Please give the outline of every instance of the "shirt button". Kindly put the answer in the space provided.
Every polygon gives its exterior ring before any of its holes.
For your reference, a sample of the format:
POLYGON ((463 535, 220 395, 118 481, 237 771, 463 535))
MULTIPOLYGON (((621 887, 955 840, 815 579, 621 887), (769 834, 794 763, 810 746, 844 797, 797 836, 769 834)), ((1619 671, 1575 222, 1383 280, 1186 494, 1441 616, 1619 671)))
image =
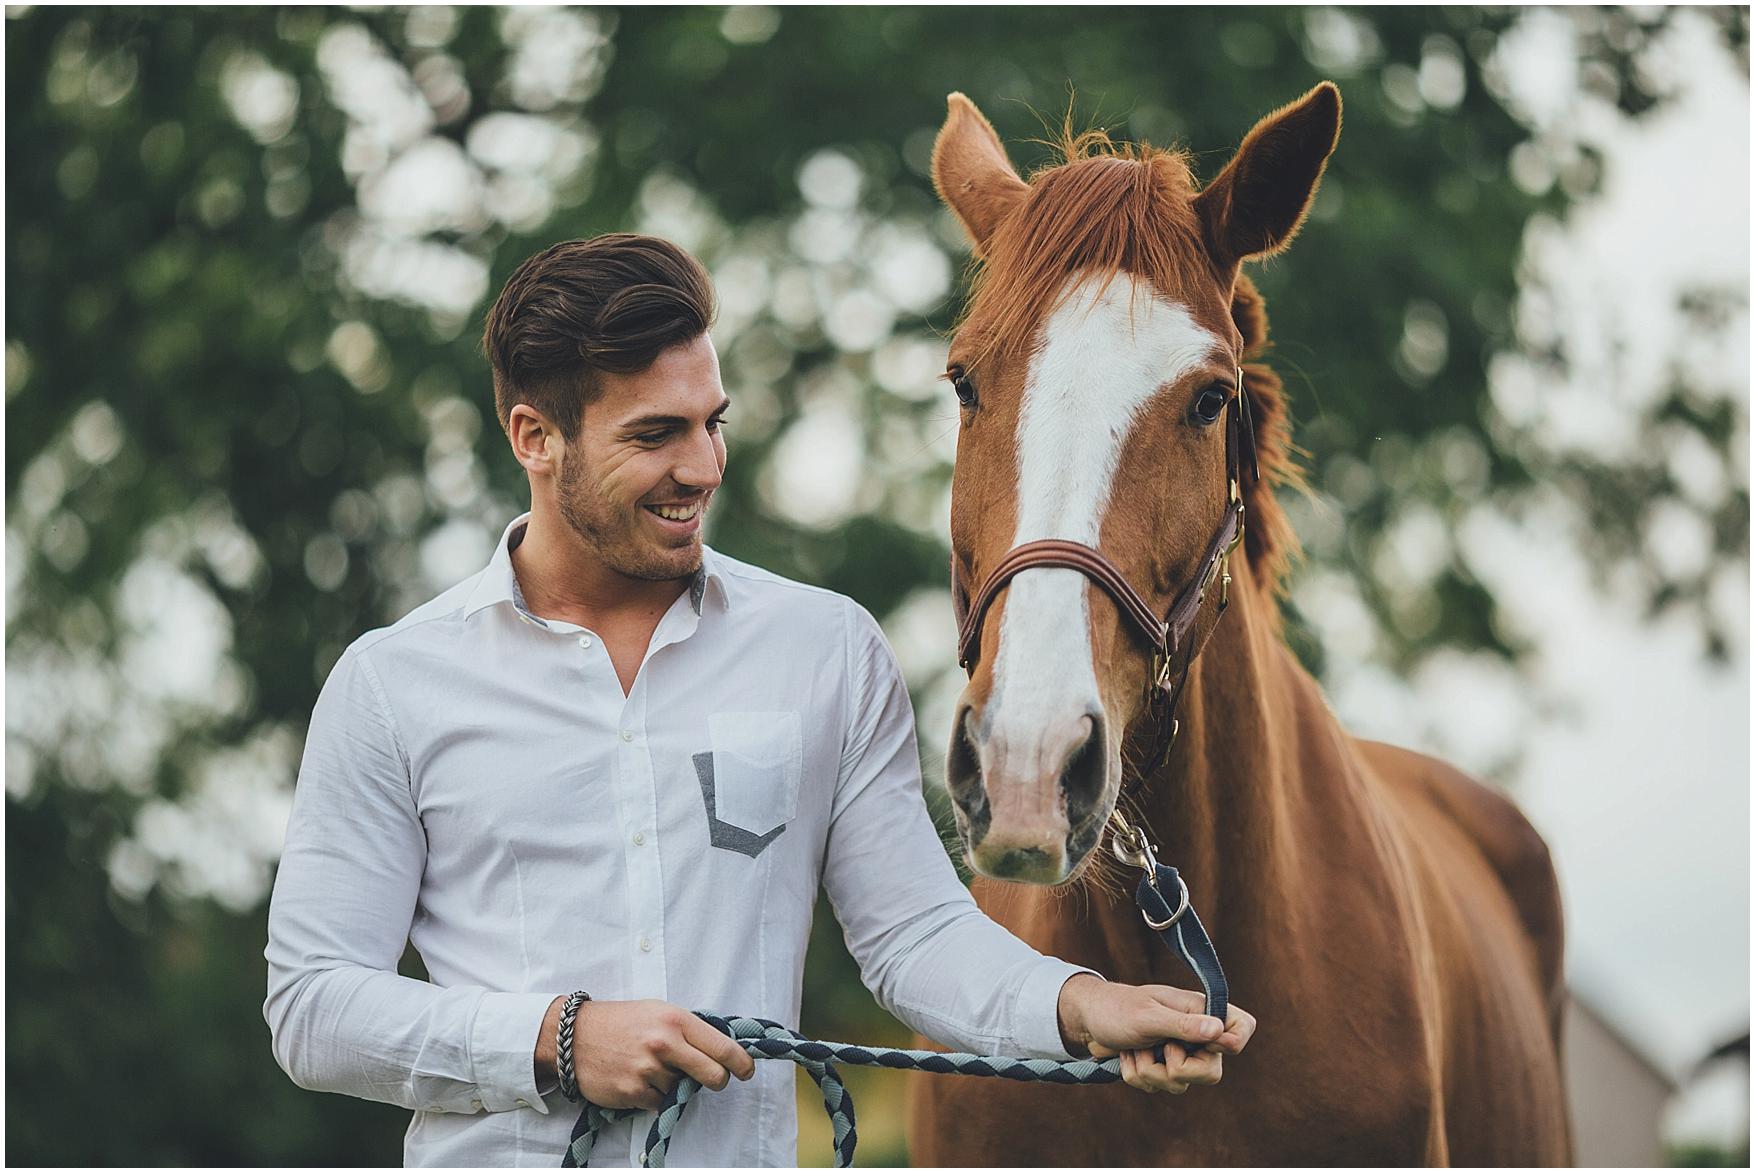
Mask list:
POLYGON ((632 742, 634 739, 634 733, 630 730, 623 729, 620 734, 621 739, 625 742, 632 742))
POLYGON ((529 1107, 528 1102, 521 1098, 516 1101, 516 1105, 521 1108, 529 1107))
POLYGON ((593 642, 590 636, 583 635, 578 638, 578 643, 581 648, 587 649, 591 647, 593 642))
POLYGON ((650 952, 653 944, 650 938, 642 936, 639 941, 639 948, 644 952, 650 952))
POLYGON ((643 832, 635 832, 632 837, 632 842, 636 845, 643 845, 645 841, 645 837, 643 832))
POLYGON ((483 1106, 483 1102, 479 1099, 471 1099, 471 1106, 473 1110, 478 1111, 482 1110, 483 1106))

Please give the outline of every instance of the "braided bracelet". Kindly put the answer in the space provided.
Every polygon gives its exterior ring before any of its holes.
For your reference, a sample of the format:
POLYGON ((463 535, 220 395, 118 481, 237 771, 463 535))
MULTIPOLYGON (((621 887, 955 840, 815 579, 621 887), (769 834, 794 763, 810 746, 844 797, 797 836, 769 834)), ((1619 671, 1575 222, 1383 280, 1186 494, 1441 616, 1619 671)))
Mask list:
POLYGON ((582 1098, 575 1080, 573 1053, 573 1036, 576 1013, 583 1002, 590 1000, 590 995, 585 990, 579 990, 570 995, 565 1004, 558 1023, 556 1061, 560 1089, 564 1097, 570 1102, 579 1102, 582 1098))

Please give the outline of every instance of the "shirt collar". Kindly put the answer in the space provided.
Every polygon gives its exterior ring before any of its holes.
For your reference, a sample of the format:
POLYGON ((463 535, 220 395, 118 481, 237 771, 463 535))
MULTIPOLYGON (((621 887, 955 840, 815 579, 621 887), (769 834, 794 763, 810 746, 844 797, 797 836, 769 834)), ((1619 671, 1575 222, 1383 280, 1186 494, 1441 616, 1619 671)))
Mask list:
MULTIPOLYGON (((481 571, 464 609, 465 619, 495 603, 509 603, 524 618, 540 625, 547 625, 529 611, 513 567, 511 551, 523 540, 531 514, 526 512, 513 520, 504 531, 487 566, 481 571)), ((709 585, 714 587, 722 608, 730 606, 730 592, 723 573, 722 560, 716 552, 703 544, 701 567, 692 578, 688 593, 690 605, 697 616, 701 615, 709 585)))

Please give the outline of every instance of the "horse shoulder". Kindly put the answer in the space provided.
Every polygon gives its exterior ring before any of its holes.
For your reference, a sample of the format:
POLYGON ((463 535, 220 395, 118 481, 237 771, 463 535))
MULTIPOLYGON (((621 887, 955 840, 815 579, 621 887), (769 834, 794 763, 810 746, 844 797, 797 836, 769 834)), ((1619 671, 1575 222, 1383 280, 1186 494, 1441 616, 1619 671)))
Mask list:
POLYGON ((1456 830, 1472 845, 1504 889, 1535 952, 1542 989, 1549 1002, 1550 1027, 1557 1035, 1563 996, 1563 924, 1559 884, 1548 846, 1517 805, 1508 796, 1471 778, 1446 762, 1409 749, 1355 738, 1356 747, 1394 799, 1419 821, 1438 822, 1456 830))

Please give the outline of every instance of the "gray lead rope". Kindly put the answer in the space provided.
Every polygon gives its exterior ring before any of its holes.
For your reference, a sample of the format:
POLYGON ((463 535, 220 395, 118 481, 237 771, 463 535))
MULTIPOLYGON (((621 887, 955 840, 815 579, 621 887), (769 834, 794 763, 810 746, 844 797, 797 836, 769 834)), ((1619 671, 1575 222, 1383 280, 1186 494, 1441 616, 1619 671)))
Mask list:
MULTIPOLYGON (((700 1018, 737 1041, 755 1059, 789 1059, 804 1068, 818 1084, 833 1126, 836 1168, 851 1168, 856 1142, 854 1107, 834 1064, 838 1063, 1071 1085, 1110 1084, 1121 1080, 1119 1059, 1058 1061, 854 1045, 810 1040, 770 1020, 696 1012, 700 1018)), ((649 1129, 641 1157, 644 1167, 665 1167, 669 1142, 687 1104, 703 1085, 685 1074, 664 1100, 649 1129)), ((586 1101, 562 1161, 564 1168, 586 1167, 600 1131, 609 1124, 640 1113, 641 1109, 605 1109, 586 1101)))
MULTIPOLYGON (((862 1046, 810 1040, 770 1020, 696 1012, 697 1016, 738 1042, 755 1059, 788 1059, 804 1067, 818 1085, 833 1126, 836 1168, 851 1167, 857 1140, 853 1103, 833 1064, 837 1063, 1072 1085, 1108 1084, 1121 1080, 1119 1058, 1064 1061, 862 1046)), ((1195 972, 1204 992, 1206 1015, 1228 1022, 1228 984, 1210 937, 1190 904, 1188 890, 1175 869, 1159 863, 1143 827, 1134 826, 1116 809, 1109 818, 1113 826, 1112 851, 1119 860, 1144 871, 1135 899, 1144 921, 1195 972)), ((663 1101, 648 1132, 640 1160, 644 1167, 664 1167, 671 1137, 688 1102, 703 1085, 685 1074, 663 1101)), ((640 1109, 605 1109, 586 1101, 561 1162, 564 1168, 586 1167, 600 1131, 607 1125, 639 1113, 640 1109)))

